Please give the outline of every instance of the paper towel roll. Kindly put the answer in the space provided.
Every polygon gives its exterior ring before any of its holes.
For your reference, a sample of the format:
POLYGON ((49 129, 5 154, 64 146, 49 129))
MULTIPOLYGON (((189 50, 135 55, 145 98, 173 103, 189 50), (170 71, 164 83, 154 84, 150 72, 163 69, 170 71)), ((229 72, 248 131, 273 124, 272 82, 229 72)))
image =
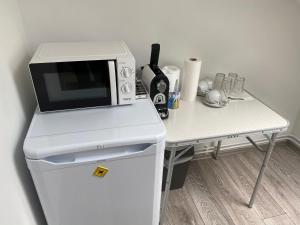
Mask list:
POLYGON ((168 77, 169 81, 169 92, 174 92, 179 90, 175 90, 175 88, 176 80, 179 85, 180 69, 178 67, 170 65, 163 67, 162 72, 168 77))
POLYGON ((201 67, 202 61, 196 58, 191 58, 184 61, 183 75, 182 78, 181 95, 181 99, 185 101, 194 101, 197 95, 198 82, 199 82, 201 67))

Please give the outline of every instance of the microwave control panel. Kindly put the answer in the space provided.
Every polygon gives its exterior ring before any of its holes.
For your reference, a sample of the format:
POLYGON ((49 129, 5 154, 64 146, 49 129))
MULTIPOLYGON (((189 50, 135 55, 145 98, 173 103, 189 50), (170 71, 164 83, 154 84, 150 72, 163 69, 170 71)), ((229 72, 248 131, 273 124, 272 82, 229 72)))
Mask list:
POLYGON ((135 100, 135 77, 136 79, 135 70, 135 62, 133 57, 129 57, 124 58, 126 57, 122 58, 118 58, 117 61, 117 69, 118 89, 118 104, 132 104, 135 100))

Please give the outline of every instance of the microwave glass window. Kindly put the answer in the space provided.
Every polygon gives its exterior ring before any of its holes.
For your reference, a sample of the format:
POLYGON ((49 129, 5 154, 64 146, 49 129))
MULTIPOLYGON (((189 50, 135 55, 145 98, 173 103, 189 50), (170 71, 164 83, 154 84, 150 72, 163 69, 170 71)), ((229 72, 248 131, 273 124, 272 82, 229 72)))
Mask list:
POLYGON ((110 98, 110 91, 109 70, 108 66, 107 61, 83 61, 81 62, 69 62, 55 63, 54 66, 56 67, 54 71, 48 72, 43 74, 48 96, 50 102, 54 102, 76 100, 88 99, 103 98, 110 98))

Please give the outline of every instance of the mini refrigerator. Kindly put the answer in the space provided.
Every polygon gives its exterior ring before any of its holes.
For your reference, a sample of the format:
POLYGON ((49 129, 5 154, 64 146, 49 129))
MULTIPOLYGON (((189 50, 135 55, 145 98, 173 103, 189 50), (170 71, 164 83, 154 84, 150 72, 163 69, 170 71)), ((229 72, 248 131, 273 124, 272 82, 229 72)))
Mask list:
POLYGON ((48 225, 158 225, 159 221, 161 190, 164 148, 165 129, 155 109, 149 99, 140 99, 135 105, 103 108, 41 114, 36 111, 24 143, 24 150, 27 164, 33 179, 48 225))

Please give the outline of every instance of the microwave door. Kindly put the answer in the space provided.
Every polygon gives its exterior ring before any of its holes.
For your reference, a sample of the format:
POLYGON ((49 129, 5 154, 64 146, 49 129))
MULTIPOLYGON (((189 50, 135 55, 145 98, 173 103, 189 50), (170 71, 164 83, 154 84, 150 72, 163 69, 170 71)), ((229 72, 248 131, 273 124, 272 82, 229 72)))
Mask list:
POLYGON ((117 105, 117 95, 116 78, 116 73, 115 62, 113 61, 108 61, 109 71, 110 80, 111 96, 111 105, 117 105))

